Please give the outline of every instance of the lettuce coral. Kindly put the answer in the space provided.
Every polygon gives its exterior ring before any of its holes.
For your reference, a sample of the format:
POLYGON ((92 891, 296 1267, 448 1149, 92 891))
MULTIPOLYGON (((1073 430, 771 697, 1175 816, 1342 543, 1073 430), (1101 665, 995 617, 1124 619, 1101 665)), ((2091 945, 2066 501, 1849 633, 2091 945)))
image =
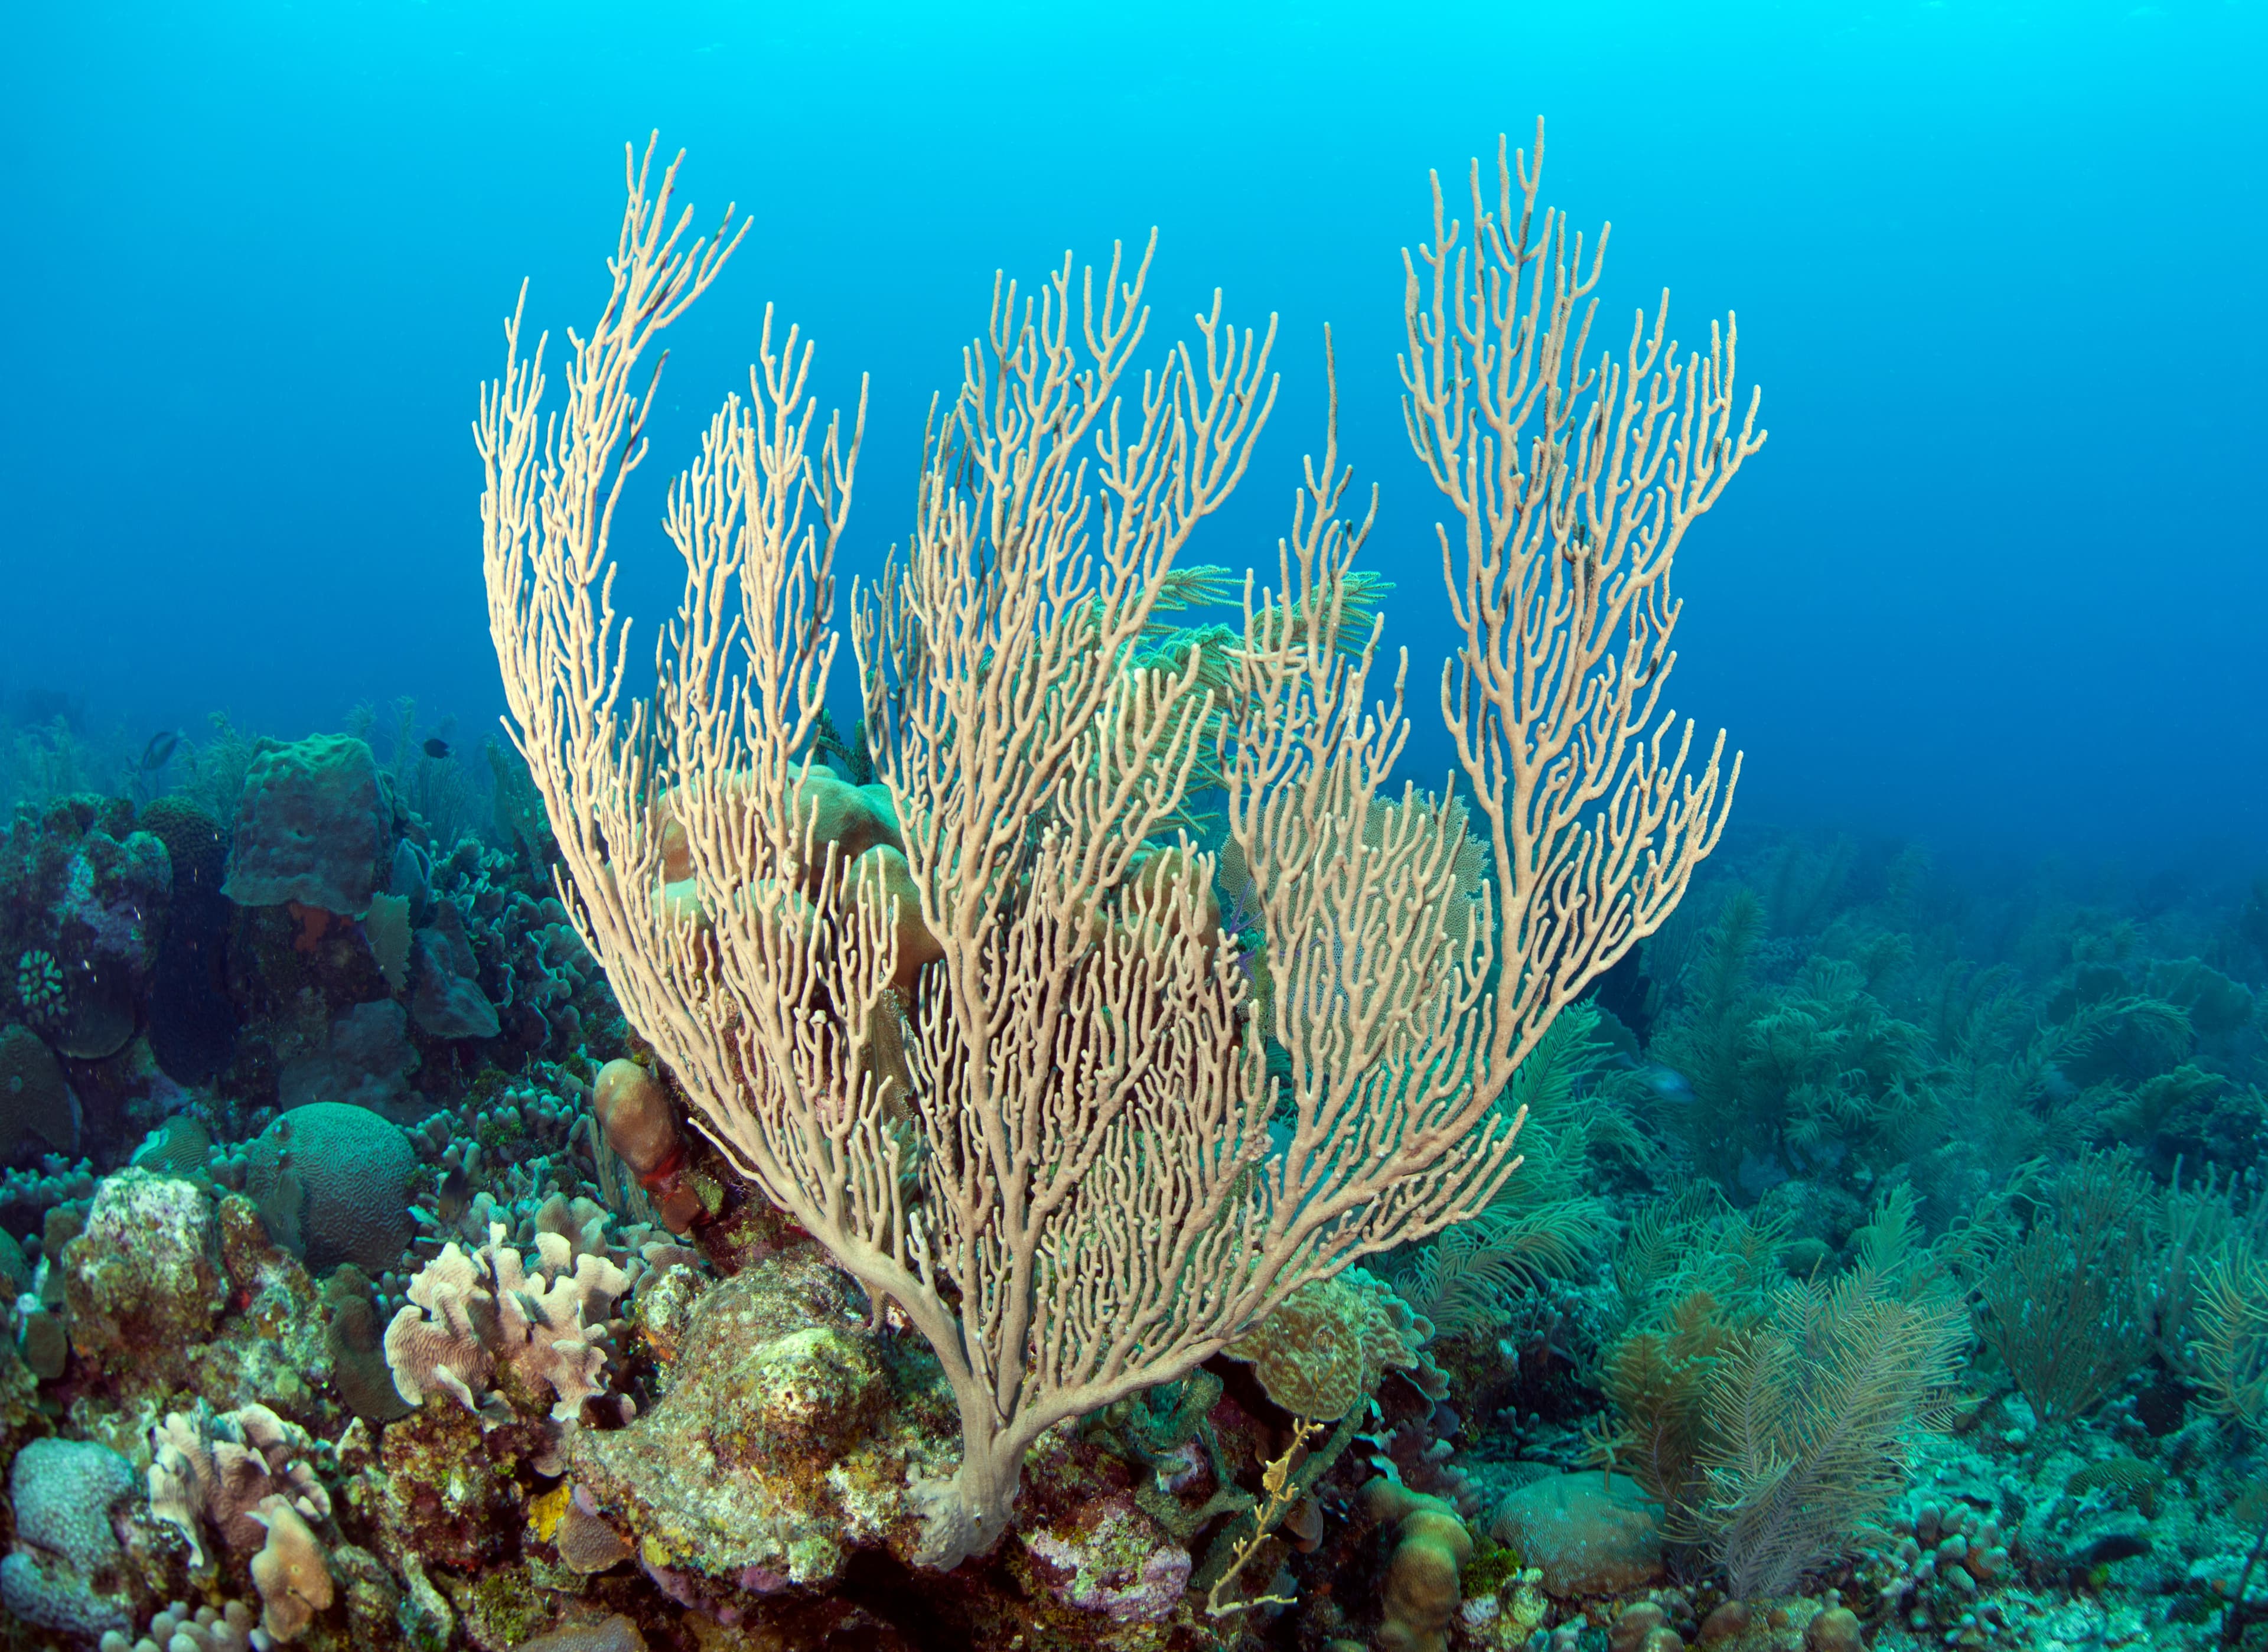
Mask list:
POLYGON ((507 1246, 504 1225, 494 1223, 489 1242, 469 1256, 453 1242, 409 1283, 409 1302, 390 1323, 383 1340, 387 1363, 404 1398, 416 1405, 434 1391, 447 1393, 468 1411, 485 1417, 497 1414, 489 1395, 491 1383, 508 1376, 530 1398, 551 1390, 550 1419, 563 1425, 578 1418, 584 1402, 606 1391, 608 1316, 630 1283, 630 1276, 602 1255, 577 1253, 568 1239, 549 1231, 536 1235, 537 1259, 532 1270, 523 1254, 507 1246))

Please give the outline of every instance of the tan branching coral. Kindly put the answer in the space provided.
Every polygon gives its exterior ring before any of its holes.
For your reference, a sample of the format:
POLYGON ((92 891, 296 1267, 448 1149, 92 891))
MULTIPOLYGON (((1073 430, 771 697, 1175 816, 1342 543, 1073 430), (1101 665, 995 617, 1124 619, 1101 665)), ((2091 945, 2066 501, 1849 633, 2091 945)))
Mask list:
POLYGON ((603 1255, 580 1251, 560 1233, 538 1232, 535 1265, 505 1243, 506 1228, 492 1223, 490 1242, 468 1255, 453 1242, 419 1272, 384 1337, 384 1351, 397 1389, 414 1405, 431 1391, 446 1392, 488 1422, 503 1420, 510 1409, 490 1388, 504 1375, 513 1378, 522 1394, 538 1399, 547 1389, 555 1398, 549 1417, 562 1425, 578 1420, 585 1402, 606 1392, 608 1316, 614 1303, 629 1287, 630 1276, 603 1255))
POLYGON ((1137 380, 1150 252, 1081 273, 1068 257, 1035 295, 1002 281, 956 398, 928 432, 909 547, 854 604, 866 736, 903 862, 836 831, 813 760, 835 655, 833 555, 847 518, 864 415, 817 430, 809 346, 764 326, 747 400, 729 399, 668 496, 664 526, 687 571, 650 700, 625 693, 628 638, 611 604, 614 513, 645 451, 638 360, 718 276, 747 227, 685 244, 673 164, 654 184, 634 153, 608 306, 567 356, 564 409, 543 413, 542 345, 524 355, 519 314, 477 422, 490 616, 519 742, 560 842, 563 896, 632 1022, 671 1066, 719 1151, 932 1345, 959 1404, 964 1455, 950 1479, 918 1485, 928 1565, 987 1551, 1007 1523, 1026 1451, 1050 1426, 1189 1372, 1314 1281, 1482 1210, 1518 1163, 1499 1095, 1557 1014, 1666 918, 1719 831, 1731 783, 1713 754, 1697 774, 1660 703, 1676 612, 1666 583, 1678 542, 1763 437, 1733 420, 1731 334, 1685 361, 1657 326, 1620 361, 1583 362, 1588 320, 1552 213, 1535 229, 1535 173, 1476 205, 1475 259, 1437 214, 1431 307, 1413 275, 1406 380, 1410 433, 1464 526, 1442 542, 1462 644, 1442 697, 1472 793, 1462 807, 1386 787, 1406 737, 1401 686, 1373 686, 1379 628, 1349 622, 1378 592, 1353 565, 1371 523, 1342 515, 1348 480, 1332 427, 1300 491, 1272 590, 1245 582, 1242 624, 1157 648, 1158 616, 1188 595, 1184 546, 1238 483, 1274 400, 1273 330, 1238 332, 1215 303, 1137 380), (1217 859, 1182 832, 1199 788, 1216 792, 1269 965, 1265 1007, 1214 918, 1217 859), (1493 864, 1475 889, 1467 810, 1493 864))

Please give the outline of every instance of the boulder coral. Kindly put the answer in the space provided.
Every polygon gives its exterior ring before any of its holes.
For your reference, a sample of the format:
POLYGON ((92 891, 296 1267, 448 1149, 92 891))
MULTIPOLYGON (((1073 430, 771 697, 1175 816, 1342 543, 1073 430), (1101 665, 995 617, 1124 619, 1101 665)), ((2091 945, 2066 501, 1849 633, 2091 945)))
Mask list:
POLYGON ((1629 1591, 1659 1580, 1664 1571, 1660 1508, 1633 1479, 1586 1472, 1547 1475, 1513 1491, 1499 1507, 1489 1532, 1493 1541, 1517 1551, 1542 1572, 1542 1584, 1554 1597, 1571 1598, 1629 1591))
POLYGON ((1433 1331, 1389 1287, 1361 1268, 1351 1268, 1335 1278, 1306 1283, 1269 1316, 1222 1351, 1230 1359, 1249 1362, 1269 1398, 1293 1416, 1324 1423, 1344 1417, 1391 1370, 1404 1370, 1430 1398, 1446 1393, 1446 1378, 1420 1351, 1433 1331))
POLYGON ((416 1168, 416 1153, 403 1130, 368 1108, 336 1102, 314 1102, 291 1109, 275 1120, 247 1151, 246 1192, 256 1202, 276 1240, 320 1273, 349 1261, 374 1275, 397 1265, 416 1230, 409 1203, 409 1186, 416 1168))
POLYGON ((1380 1652, 1447 1652, 1448 1629, 1461 1602, 1460 1572, 1474 1551, 1471 1537, 1454 1507, 1439 1498, 1411 1491, 1391 1478, 1381 1477, 1366 1485, 1362 1499, 1366 1515, 1391 1530, 1391 1545, 1381 1595, 1381 1620, 1374 1642, 1380 1652))
POLYGON ((122 1551, 114 1523, 121 1506, 134 1496, 138 1484, 126 1458, 93 1442, 41 1439, 28 1443, 17 1455, 10 1477, 17 1549, 0 1562, 0 1599, 19 1619, 40 1627, 92 1638, 128 1627, 131 1620, 122 1551))

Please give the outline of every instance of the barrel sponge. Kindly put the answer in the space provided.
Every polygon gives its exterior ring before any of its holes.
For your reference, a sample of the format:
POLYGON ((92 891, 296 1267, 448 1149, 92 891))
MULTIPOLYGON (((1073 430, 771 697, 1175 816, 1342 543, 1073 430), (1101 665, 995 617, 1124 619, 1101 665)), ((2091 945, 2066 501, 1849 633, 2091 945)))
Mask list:
POLYGON ((31 1442, 17 1455, 10 1478, 18 1550, 0 1563, 0 1598, 15 1616, 40 1627, 93 1637, 129 1627, 129 1604, 118 1593, 122 1552, 113 1522, 115 1506, 136 1493, 139 1481, 127 1458, 98 1442, 47 1438, 31 1442))
POLYGON ((225 893, 240 906, 274 906, 291 901, 360 919, 368 911, 387 852, 390 818, 372 753, 364 742, 347 735, 318 735, 293 743, 265 741, 250 766, 232 833, 225 893))
POLYGON ((277 1118, 254 1144, 254 1157, 273 1166, 273 1176, 254 1177, 265 1184, 254 1191, 277 1243, 297 1243, 309 1269, 319 1273, 350 1261, 373 1275, 396 1266, 416 1232, 408 1195, 416 1161, 409 1138, 397 1125, 368 1108, 322 1101, 296 1107, 277 1118))

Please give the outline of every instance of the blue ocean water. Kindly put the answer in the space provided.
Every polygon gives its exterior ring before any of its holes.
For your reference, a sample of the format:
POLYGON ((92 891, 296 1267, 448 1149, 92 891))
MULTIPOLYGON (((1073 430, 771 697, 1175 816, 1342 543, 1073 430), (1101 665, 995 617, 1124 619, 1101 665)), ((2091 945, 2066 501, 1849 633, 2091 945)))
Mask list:
POLYGON ((1407 453, 1395 401, 1402 249, 1427 232, 1426 180, 1549 118, 1547 195, 1583 226, 1614 221, 1602 336, 1667 284, 1682 338, 1737 309, 1744 378, 1762 384, 1771 440, 1683 559, 1680 706, 1748 751, 1745 821, 1924 836, 1940 851, 2240 863, 2267 823, 2267 535, 2255 496, 2268 439, 2259 328, 2268 18, 2254 3, 1836 4, 900 5, 351 4, 12 7, 0 69, 0 128, 13 163, 0 300, 13 322, 0 432, 0 691, 65 694, 101 726, 200 729, 208 710, 285 736, 335 725, 348 705, 407 694, 477 732, 500 707, 483 629, 469 418, 519 280, 554 336, 594 313, 620 202, 622 144, 659 128, 703 218, 734 199, 757 227, 724 282, 677 334, 642 508, 624 540, 631 607, 653 616, 674 603, 672 559, 650 520, 709 409, 742 375, 766 302, 814 336, 830 400, 871 372, 875 399, 850 555, 869 571, 907 523, 922 418, 980 324, 997 267, 1026 278, 1160 228, 1153 339, 1162 346, 1217 284, 1239 321, 1280 313, 1284 397, 1246 484, 1194 553, 1232 564, 1268 555, 1319 424, 1321 328, 1336 329, 1350 456, 1385 491, 1374 562, 1398 582, 1388 638, 1414 651, 1421 775, 1446 767, 1430 687, 1447 637, 1431 539, 1437 502, 1407 453))

